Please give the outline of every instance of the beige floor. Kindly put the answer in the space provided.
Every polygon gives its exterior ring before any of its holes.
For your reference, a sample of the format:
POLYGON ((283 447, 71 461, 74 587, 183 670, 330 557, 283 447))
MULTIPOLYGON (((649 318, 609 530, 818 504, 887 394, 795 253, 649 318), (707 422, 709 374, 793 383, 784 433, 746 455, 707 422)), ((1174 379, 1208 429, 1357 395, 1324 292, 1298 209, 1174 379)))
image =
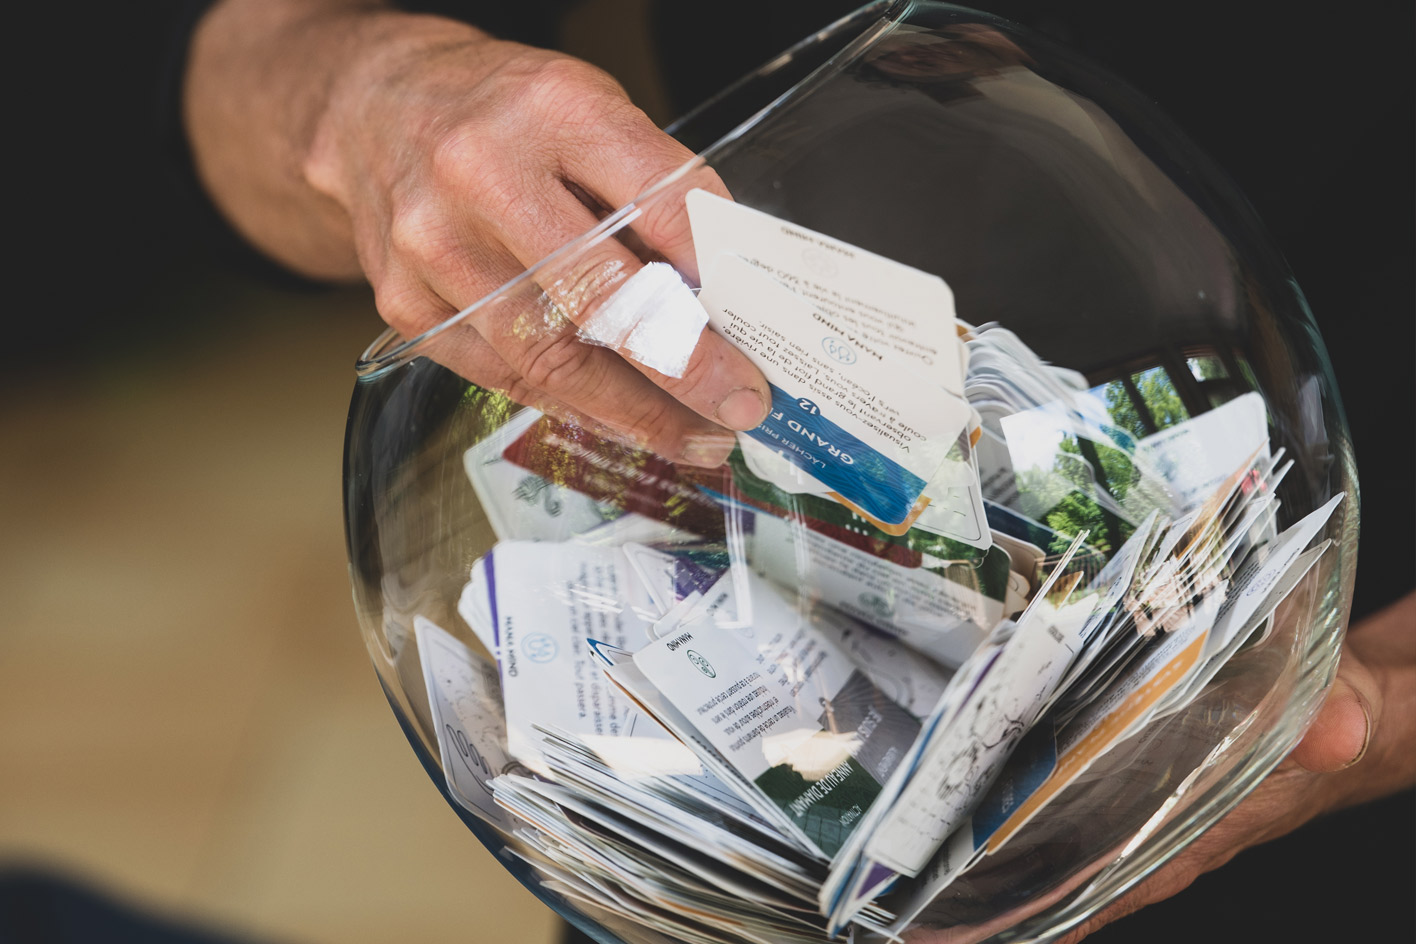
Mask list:
POLYGON ((553 916, 508 876, 447 808, 408 748, 376 683, 356 628, 345 567, 340 500, 340 451, 354 358, 380 327, 364 293, 303 294, 240 288, 212 290, 219 303, 192 304, 191 315, 223 324, 204 339, 158 349, 103 370, 67 370, 5 393, 0 409, 0 581, 5 614, 0 632, 0 865, 44 864, 84 877, 130 902, 276 942, 551 941, 556 934, 553 916))

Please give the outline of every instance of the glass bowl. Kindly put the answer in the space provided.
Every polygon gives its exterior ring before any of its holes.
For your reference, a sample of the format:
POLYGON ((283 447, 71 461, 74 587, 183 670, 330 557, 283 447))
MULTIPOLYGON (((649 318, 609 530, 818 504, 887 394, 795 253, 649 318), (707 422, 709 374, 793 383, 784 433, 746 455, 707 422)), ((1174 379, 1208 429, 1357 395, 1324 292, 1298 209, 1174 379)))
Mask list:
MULTIPOLYGON (((1347 430, 1324 348, 1299 289, 1242 196, 1196 148, 1137 92, 1069 51, 989 15, 933 2, 876 2, 805 40, 668 129, 699 155, 681 170, 499 290, 415 339, 385 333, 361 356, 347 428, 344 475, 348 549, 358 620, 382 687, 419 760, 471 830, 542 900, 596 940, 633 943, 675 936, 593 903, 537 867, 526 835, 488 821, 490 774, 527 772, 500 728, 488 732, 498 750, 456 735, 426 687, 426 620, 479 655, 486 650, 463 615, 469 576, 501 540, 532 538, 580 547, 642 542, 696 561, 712 558, 764 572, 798 609, 909 640, 933 639, 928 606, 906 615, 903 570, 911 565, 990 594, 981 562, 1002 546, 1020 595, 947 645, 920 645, 952 670, 983 642, 1005 643, 1022 599, 1060 600, 1054 579, 1082 593, 1157 511, 1177 519, 1215 488, 1198 470, 1225 460, 1179 442, 1205 419, 1261 430, 1265 453, 1293 464, 1244 462, 1242 491, 1271 480, 1277 500, 1254 526, 1273 536, 1325 507, 1328 548, 1203 686, 1105 749, 1007 843, 951 883, 903 929, 907 940, 1042 940, 1063 934, 1156 869, 1239 802, 1299 740, 1334 673, 1351 594, 1357 526, 1355 473, 1347 430), (636 248, 641 227, 682 216, 690 193, 717 180, 738 204, 819 242, 801 261, 829 287, 838 275, 828 249, 844 246, 942 280, 951 304, 931 308, 948 344, 964 321, 968 395, 978 414, 971 449, 980 477, 945 484, 978 490, 988 535, 890 530, 892 520, 821 499, 779 455, 748 442, 718 471, 680 466, 576 416, 545 416, 458 375, 470 319, 539 324, 567 313, 560 277, 607 246, 636 248), (890 560, 876 593, 842 590, 820 546, 824 514, 836 539, 890 560), (1007 350, 1002 396, 982 370, 1007 350), (460 776, 483 796, 455 796, 460 776), (1019 393, 1040 377, 1045 390, 1019 393)), ((527 598, 555 590, 534 566, 517 578, 527 598)), ((930 353, 906 339, 897 345, 923 371, 938 369, 930 353)), ((705 277, 690 258, 671 260, 691 285, 705 277)))

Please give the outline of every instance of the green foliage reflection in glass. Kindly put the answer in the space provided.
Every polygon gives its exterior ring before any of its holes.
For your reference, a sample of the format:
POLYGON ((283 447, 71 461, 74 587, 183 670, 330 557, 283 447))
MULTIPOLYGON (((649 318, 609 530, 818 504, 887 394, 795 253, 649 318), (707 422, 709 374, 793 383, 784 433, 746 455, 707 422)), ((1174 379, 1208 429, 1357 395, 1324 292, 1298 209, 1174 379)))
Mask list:
MULTIPOLYGON (((1127 452, 1071 435, 1061 437, 1050 473, 1043 473, 1043 478, 1059 479, 1073 485, 1045 514, 1044 523, 1056 533, 1046 551, 1053 556, 1064 551, 1074 536, 1084 530, 1091 531, 1087 543, 1109 557, 1133 532, 1135 527, 1106 505, 1120 506, 1139 476, 1127 452), (1109 496, 1112 502, 1098 501, 1098 496, 1109 496)), ((1102 400, 1113 423, 1139 440, 1191 417, 1165 367, 1153 367, 1097 387, 1090 391, 1102 400)), ((1202 379, 1226 376, 1223 366, 1216 358, 1192 358, 1191 365, 1202 379)), ((1026 472, 1019 475, 1019 490, 1041 493, 1047 486, 1026 472)))

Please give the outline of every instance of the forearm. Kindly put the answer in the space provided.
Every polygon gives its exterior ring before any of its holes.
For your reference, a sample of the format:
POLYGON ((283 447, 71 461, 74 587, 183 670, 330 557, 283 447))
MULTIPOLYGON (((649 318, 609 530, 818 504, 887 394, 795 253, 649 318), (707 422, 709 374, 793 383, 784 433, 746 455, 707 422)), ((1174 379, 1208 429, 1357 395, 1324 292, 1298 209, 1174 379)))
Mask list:
MULTIPOLYGON (((202 20, 191 47, 184 96, 185 121, 199 175, 217 207, 249 242, 292 270, 321 279, 368 279, 381 317, 406 337, 413 338, 467 308, 463 331, 434 355, 465 378, 524 402, 596 422, 635 442, 690 464, 717 466, 735 446, 732 431, 755 428, 770 403, 765 377, 726 340, 700 327, 686 363, 665 374, 618 351, 581 341, 578 328, 645 263, 623 240, 601 240, 536 272, 551 307, 524 295, 471 311, 477 302, 596 225, 598 210, 623 205, 683 168, 694 155, 655 126, 609 74, 567 55, 500 40, 454 20, 408 14, 353 0, 223 0, 202 20)), ((659 194, 661 212, 644 214, 630 222, 636 242, 691 274, 694 263, 683 193, 694 187, 729 196, 714 172, 701 168, 673 179, 676 195, 659 194)))
POLYGON ((354 280, 362 274, 349 212, 335 197, 311 184, 311 153, 336 101, 344 104, 398 69, 398 57, 456 44, 475 46, 490 39, 473 28, 450 20, 405 14, 361 0, 288 0, 279 4, 257 0, 224 0, 207 13, 194 36, 184 83, 183 117, 199 178, 226 219, 252 244, 288 268, 316 279, 354 280))

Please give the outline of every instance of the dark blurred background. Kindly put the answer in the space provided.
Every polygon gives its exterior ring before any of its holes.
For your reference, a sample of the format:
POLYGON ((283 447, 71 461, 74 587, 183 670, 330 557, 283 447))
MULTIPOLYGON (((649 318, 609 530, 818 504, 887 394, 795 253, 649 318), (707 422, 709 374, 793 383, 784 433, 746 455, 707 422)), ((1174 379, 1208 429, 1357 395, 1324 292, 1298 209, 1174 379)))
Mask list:
MULTIPOLYGON (((0 380, 0 588, 6 601, 0 660, 0 937, 53 874, 74 878, 114 903, 255 940, 554 940, 557 924, 478 849, 412 761, 367 665, 349 602, 341 536, 339 454, 353 359, 380 327, 366 290, 308 285, 269 266, 226 231, 194 185, 175 118, 178 37, 202 5, 168 3, 33 5, 10 30, 15 70, 10 107, 11 297, 3 312, 12 354, 0 380)), ((1355 615, 1367 613, 1413 587, 1416 312, 1413 278, 1413 5, 1363 0, 1320 11, 1265 0, 1154 5, 1077 0, 982 0, 974 5, 1027 25, 1091 56, 1154 100, 1230 174, 1266 223, 1312 305, 1348 408, 1362 485, 1363 522, 1355 615)), ((1413 801, 1410 795, 1339 815, 1244 856, 1176 899, 1107 930, 1105 941, 1341 937, 1392 933, 1413 940, 1413 801)), ((480 22, 509 35, 561 47, 607 67, 661 124, 855 4, 824 0, 721 0, 715 3, 593 0, 492 7, 480 22)))

